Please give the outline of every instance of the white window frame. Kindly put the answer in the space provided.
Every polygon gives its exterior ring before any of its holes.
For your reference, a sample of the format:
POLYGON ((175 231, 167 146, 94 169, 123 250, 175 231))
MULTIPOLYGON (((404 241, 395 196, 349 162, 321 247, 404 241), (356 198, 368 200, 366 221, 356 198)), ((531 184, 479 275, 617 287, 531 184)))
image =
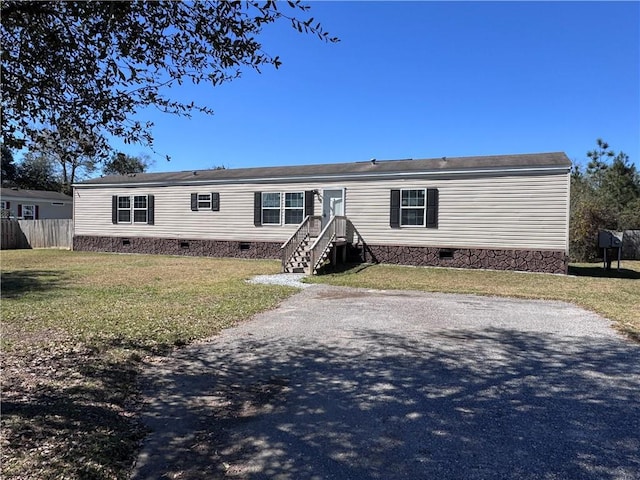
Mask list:
POLYGON ((24 220, 35 220, 36 214, 36 208, 34 204, 23 204, 22 207, 22 217, 20 217, 24 220), (27 209, 31 210, 31 214, 29 215, 25 214, 27 209))
POLYGON ((282 204, 283 196, 281 192, 261 192, 261 219, 262 225, 278 226, 282 225, 282 204), (265 222, 264 214, 266 210, 278 210, 278 223, 269 222, 265 222), (265 197, 268 195, 278 195, 278 207, 265 207, 265 197))
POLYGON ((198 211, 201 210, 211 210, 212 206, 212 194, 210 193, 197 193, 197 205, 198 211))
POLYGON ((405 188, 400 190, 400 209, 399 216, 400 226, 404 228, 425 228, 426 224, 427 200, 427 193, 426 188, 405 188), (423 191, 423 205, 421 206, 409 205, 403 206, 403 193, 411 191, 423 191), (422 217, 422 223, 417 225, 413 224, 407 224, 403 223, 403 210, 417 210, 421 208, 423 212, 422 217))
POLYGON ((132 210, 132 219, 133 223, 146 224, 148 223, 148 210, 149 204, 148 199, 148 195, 133 195, 133 198, 131 202, 132 210), (136 212, 141 212, 142 210, 145 213, 144 220, 136 220, 135 217, 136 212), (144 207, 136 207, 136 199, 140 198, 144 198, 144 207))
POLYGON ((297 191, 295 192, 284 192, 284 210, 283 208, 284 213, 284 217, 283 222, 287 225, 298 225, 304 221, 305 203, 305 191, 297 191), (302 201, 302 207, 295 206, 297 207, 287 207, 286 203, 286 199, 287 195, 301 195, 302 201), (287 211, 292 211, 294 210, 301 210, 301 214, 302 213, 300 222, 287 222, 287 211))
POLYGON ((3 210, 7 210, 6 206, 7 202, 5 201, 0 201, 0 209, 3 210))
POLYGON ((131 196, 127 195, 117 195, 117 223, 119 224, 123 223, 124 224, 131 224, 133 220, 132 211, 132 203, 131 196), (120 213, 125 211, 129 212, 129 220, 121 220, 120 213), (126 198, 129 204, 129 207, 120 207, 120 201, 121 197, 122 199, 126 198))

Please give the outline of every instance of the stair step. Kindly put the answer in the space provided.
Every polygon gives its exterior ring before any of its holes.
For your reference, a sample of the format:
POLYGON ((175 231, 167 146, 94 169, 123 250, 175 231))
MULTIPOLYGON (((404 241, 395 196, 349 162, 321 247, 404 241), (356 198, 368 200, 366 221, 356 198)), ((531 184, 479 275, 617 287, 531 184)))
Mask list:
POLYGON ((307 270, 305 268, 301 267, 289 267, 284 270, 286 274, 287 273, 306 273, 307 270))

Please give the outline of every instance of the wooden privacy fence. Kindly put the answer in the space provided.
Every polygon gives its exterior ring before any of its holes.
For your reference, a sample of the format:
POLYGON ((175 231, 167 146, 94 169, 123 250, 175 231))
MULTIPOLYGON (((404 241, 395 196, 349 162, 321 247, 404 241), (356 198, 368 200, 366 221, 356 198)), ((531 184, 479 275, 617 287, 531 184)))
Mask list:
POLYGON ((50 248, 72 248, 73 236, 73 219, 67 219, 19 220, 12 219, 2 219, 0 224, 1 230, 1 249, 50 248))

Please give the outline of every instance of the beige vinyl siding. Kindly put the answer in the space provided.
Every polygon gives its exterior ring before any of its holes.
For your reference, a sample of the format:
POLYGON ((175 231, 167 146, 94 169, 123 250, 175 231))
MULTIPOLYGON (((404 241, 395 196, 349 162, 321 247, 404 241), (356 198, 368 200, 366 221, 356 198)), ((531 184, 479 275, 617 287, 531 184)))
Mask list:
MULTIPOLYGON (((298 225, 264 225, 256 228, 253 221, 254 198, 253 192, 301 192, 305 190, 304 186, 288 184, 272 185, 239 184, 235 185, 214 185, 122 188, 88 188, 76 187, 75 235, 128 236, 224 240, 245 240, 284 242, 296 229, 298 225), (111 199, 113 195, 147 195, 154 194, 154 225, 138 224, 113 224, 111 210, 112 206, 111 199), (203 210, 191 211, 191 193, 210 193, 217 191, 220 195, 219 211, 203 210)), ((281 212, 284 223, 284 207, 281 212)))
POLYGON ((368 243, 417 246, 511 248, 566 250, 567 232, 567 174, 560 174, 508 176, 440 180, 418 179, 389 181, 382 184, 368 183, 357 190, 349 188, 346 202, 348 215, 368 243), (437 188, 439 192, 438 228, 411 227, 391 228, 389 224, 389 190, 404 188, 437 188))
MULTIPOLYGON (((267 225, 255 227, 253 223, 253 192, 299 192, 307 190, 345 188, 345 212, 368 244, 389 245, 567 250, 568 172, 496 176, 434 177, 413 178, 406 180, 369 180, 365 181, 181 186, 121 188, 105 187, 77 187, 75 193, 75 235, 130 236, 224 240, 284 241, 296 230, 296 225, 267 225), (438 228, 411 227, 393 228, 389 227, 390 190, 404 188, 439 188, 438 228), (155 224, 111 224, 111 195, 155 195, 155 224), (220 192, 220 211, 190 211, 190 193, 220 192)), ((320 200, 315 197, 315 215, 323 213, 320 200)))

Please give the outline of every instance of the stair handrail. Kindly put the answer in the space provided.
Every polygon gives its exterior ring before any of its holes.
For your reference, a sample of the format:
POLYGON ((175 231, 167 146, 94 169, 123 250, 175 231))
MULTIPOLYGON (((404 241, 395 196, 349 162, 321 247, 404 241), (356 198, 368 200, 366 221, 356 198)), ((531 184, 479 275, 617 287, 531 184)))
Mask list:
POLYGON ((346 221, 347 217, 345 216, 333 216, 311 246, 309 252, 310 259, 309 263, 310 269, 310 273, 313 274, 316 269, 318 260, 336 236, 336 224, 337 220, 346 221))
POLYGON ((365 246, 364 237, 360 233, 351 220, 347 220, 347 237, 346 239, 348 243, 355 244, 361 243, 365 246), (354 234, 357 238, 357 242, 353 242, 353 238, 354 234))
POLYGON ((367 245, 362 235, 355 226, 351 220, 348 220, 348 224, 347 228, 348 232, 346 241, 353 245, 362 245, 362 258, 363 262, 366 262, 367 249, 367 245), (354 242, 354 235, 357 238, 354 242))
POLYGON ((295 231, 281 247, 281 251, 282 271, 284 271, 287 264, 299 246, 310 234, 315 222, 321 220, 320 216, 307 215, 295 231))

